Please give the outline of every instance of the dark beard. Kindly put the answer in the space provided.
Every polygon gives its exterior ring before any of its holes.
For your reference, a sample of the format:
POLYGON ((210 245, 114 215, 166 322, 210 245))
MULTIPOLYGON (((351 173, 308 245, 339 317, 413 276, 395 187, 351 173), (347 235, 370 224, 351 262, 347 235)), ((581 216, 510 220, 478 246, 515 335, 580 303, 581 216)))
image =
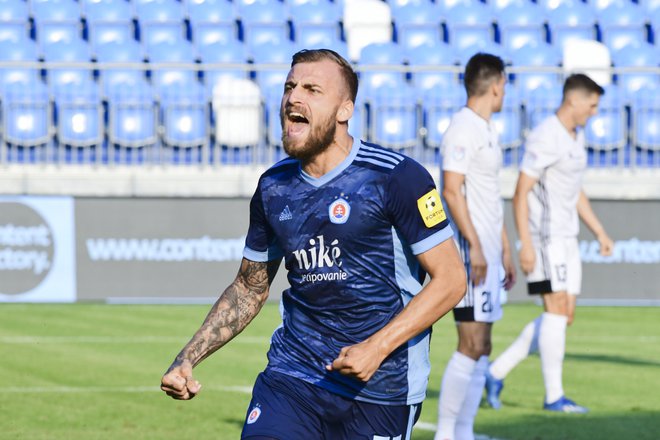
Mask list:
MULTIPOLYGON (((336 126, 334 122, 334 118, 329 118, 326 124, 322 124, 322 127, 328 127, 323 132, 321 127, 317 130, 312 130, 303 146, 297 150, 292 148, 283 129, 282 142, 284 150, 290 157, 297 159, 304 163, 309 161, 318 155, 327 150, 334 140, 336 130, 336 126)), ((284 124, 282 124, 283 128, 284 130, 284 124)))

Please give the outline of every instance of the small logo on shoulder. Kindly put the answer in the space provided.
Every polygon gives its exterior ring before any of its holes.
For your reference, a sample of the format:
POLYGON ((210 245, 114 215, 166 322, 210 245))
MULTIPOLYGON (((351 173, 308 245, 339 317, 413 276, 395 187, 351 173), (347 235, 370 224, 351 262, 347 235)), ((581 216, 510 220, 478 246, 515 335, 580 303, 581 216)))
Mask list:
POLYGON ((250 412, 247 418, 247 424, 252 424, 256 422, 260 416, 261 415, 261 411, 260 407, 256 406, 250 411, 250 412))
POLYGON ((332 223, 337 224, 342 224, 346 223, 350 215, 351 208, 348 202, 344 198, 339 198, 332 203, 329 207, 329 218, 332 223))
POLYGON ((418 209, 426 227, 430 228, 446 220, 446 215, 443 208, 440 196, 436 188, 430 191, 418 199, 417 202, 418 209))
POLYGON ((293 217, 289 207, 286 205, 284 209, 282 211, 279 216, 279 220, 280 222, 290 220, 292 220, 293 217))

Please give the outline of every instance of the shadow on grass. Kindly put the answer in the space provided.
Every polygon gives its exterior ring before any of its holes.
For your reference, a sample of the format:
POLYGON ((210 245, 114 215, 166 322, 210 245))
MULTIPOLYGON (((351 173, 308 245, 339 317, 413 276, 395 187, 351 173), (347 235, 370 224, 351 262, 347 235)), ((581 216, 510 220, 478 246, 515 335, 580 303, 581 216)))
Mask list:
POLYGON ((648 360, 612 355, 599 354, 567 353, 564 357, 571 360, 591 362, 603 362, 637 366, 645 366, 660 367, 660 362, 648 360))
MULTIPOLYGON (((508 440, 644 440, 658 440, 660 430, 660 413, 651 411, 633 410, 618 414, 588 414, 584 415, 570 414, 556 414, 550 413, 507 415, 503 412, 501 417, 485 422, 478 422, 475 429, 477 433, 497 439, 508 440)), ((412 440, 432 440, 435 434, 431 431, 415 430, 412 440)))

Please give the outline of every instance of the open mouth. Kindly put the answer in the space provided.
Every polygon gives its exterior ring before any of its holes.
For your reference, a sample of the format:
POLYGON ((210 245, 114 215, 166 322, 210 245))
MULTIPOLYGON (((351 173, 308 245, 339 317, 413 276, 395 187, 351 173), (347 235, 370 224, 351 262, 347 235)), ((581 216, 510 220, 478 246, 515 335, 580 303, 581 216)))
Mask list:
POLYGON ((294 136, 298 135, 302 133, 306 130, 309 125, 309 121, 303 114, 299 112, 292 111, 287 113, 287 124, 286 131, 288 136, 294 136))

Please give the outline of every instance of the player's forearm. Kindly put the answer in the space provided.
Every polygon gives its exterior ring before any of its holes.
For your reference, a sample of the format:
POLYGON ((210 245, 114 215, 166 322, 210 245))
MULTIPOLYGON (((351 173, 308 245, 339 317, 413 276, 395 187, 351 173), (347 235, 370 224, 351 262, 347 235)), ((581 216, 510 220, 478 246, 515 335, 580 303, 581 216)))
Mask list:
POLYGON ((268 295, 269 280, 266 268, 266 263, 257 263, 243 260, 240 272, 234 281, 223 293, 210 310, 200 328, 175 359, 174 366, 186 361, 195 366, 207 357, 230 341, 244 329, 260 311, 268 295))
POLYGON ((581 190, 578 200, 577 208, 579 216, 585 224, 591 231, 597 237, 605 233, 604 229, 593 210, 589 201, 585 193, 581 190))
POLYGON ((529 210, 527 196, 527 192, 524 192, 516 190, 512 202, 514 214, 514 218, 519 239, 522 243, 529 244, 531 243, 531 235, 529 227, 529 210))
POLYGON ((466 277, 461 265, 450 279, 439 279, 431 280, 420 293, 413 298, 399 315, 386 326, 370 338, 380 347, 385 357, 391 353, 397 348, 431 326, 454 307, 462 298, 466 290, 466 277))

